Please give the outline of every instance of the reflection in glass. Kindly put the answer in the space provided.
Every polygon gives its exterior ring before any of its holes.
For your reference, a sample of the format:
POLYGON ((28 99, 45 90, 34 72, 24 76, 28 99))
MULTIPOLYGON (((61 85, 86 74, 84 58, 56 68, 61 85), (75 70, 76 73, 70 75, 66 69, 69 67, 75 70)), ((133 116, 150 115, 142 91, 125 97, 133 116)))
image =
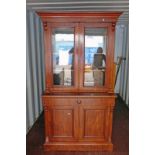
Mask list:
POLYGON ((86 28, 85 31, 85 63, 84 80, 84 86, 103 86, 105 82, 105 78, 106 60, 106 44, 107 34, 107 30, 103 28, 86 28))
POLYGON ((53 63, 53 84, 56 85, 72 86, 74 83, 74 62, 74 29, 68 28, 57 28, 56 30, 55 28, 52 34, 52 45, 53 63))

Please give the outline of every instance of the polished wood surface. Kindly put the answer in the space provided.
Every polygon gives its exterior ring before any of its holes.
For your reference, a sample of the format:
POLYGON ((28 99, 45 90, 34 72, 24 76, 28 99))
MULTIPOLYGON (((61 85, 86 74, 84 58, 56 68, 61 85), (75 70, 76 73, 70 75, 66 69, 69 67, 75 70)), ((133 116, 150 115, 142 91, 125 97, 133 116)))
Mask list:
POLYGON ((48 109, 45 112, 45 125, 46 123, 45 130, 47 131, 45 136, 47 140, 44 145, 45 150, 61 150, 76 151, 77 149, 80 151, 96 151, 105 150, 109 151, 113 149, 113 146, 111 140, 111 130, 112 118, 113 110, 115 102, 115 96, 107 96, 97 95, 99 96, 91 95, 93 96, 87 95, 69 95, 71 96, 61 95, 61 98, 57 95, 46 95, 42 96, 44 105, 44 109, 48 109))
MULTIPOLYGON (((49 135, 46 135, 50 137, 50 141, 71 141, 76 141, 78 132, 77 130, 78 126, 78 112, 77 107, 75 103, 76 102, 74 98, 49 98, 47 99, 48 104, 47 105, 50 110, 49 121, 50 123, 51 121, 51 126, 48 126, 50 131, 49 135)), ((46 98, 43 99, 46 100, 46 98)))
POLYGON ((81 121, 80 122, 81 136, 80 134, 81 140, 82 141, 96 141, 94 142, 100 141, 108 143, 111 143, 111 133, 109 132, 110 130, 110 124, 112 123, 110 119, 110 115, 112 115, 112 111, 114 106, 115 100, 114 98, 106 98, 102 97, 94 98, 89 98, 89 96, 81 99, 80 98, 81 103, 80 110, 80 116, 79 116, 81 121))
POLYGON ((116 22, 118 18, 121 14, 123 12, 82 12, 84 13, 80 12, 70 12, 66 13, 62 12, 62 13, 53 12, 49 13, 43 12, 37 12, 37 13, 41 18, 43 22, 47 22, 45 21, 52 22, 116 22))
POLYGON ((121 13, 120 12, 106 13, 101 12, 75 13, 44 13, 38 12, 38 14, 41 18, 43 22, 44 30, 45 58, 45 69, 46 87, 45 91, 42 96, 45 115, 45 138, 44 149, 47 151, 94 151, 113 151, 113 145, 111 140, 112 130, 113 110, 115 105, 114 84, 114 78, 115 74, 114 61, 115 25, 118 18, 121 13), (84 79, 85 63, 84 59, 85 43, 85 28, 105 28, 107 31, 107 41, 106 58, 105 85, 101 86, 84 86, 84 79), (54 85, 53 72, 53 48, 51 43, 52 41, 52 33, 55 28, 74 28, 74 52, 75 50, 74 59, 74 85, 72 86, 54 85))

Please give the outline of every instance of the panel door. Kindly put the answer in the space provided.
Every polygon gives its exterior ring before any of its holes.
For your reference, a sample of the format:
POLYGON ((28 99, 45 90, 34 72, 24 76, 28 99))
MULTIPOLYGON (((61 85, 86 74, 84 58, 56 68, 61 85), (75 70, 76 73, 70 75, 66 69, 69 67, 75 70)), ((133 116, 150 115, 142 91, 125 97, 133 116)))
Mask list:
POLYGON ((112 122, 109 119, 110 114, 108 109, 109 109, 107 105, 104 102, 106 101, 99 98, 89 99, 87 98, 83 99, 83 98, 79 100, 80 106, 80 127, 80 141, 94 141, 92 142, 99 141, 107 141, 109 134, 109 126, 112 122))
POLYGON ((77 106, 75 103, 75 99, 69 98, 56 98, 52 99, 52 102, 50 106, 49 119, 48 126, 49 124, 50 141, 75 141, 77 138, 78 130, 77 132, 78 126, 77 127, 78 117, 78 111, 77 106))

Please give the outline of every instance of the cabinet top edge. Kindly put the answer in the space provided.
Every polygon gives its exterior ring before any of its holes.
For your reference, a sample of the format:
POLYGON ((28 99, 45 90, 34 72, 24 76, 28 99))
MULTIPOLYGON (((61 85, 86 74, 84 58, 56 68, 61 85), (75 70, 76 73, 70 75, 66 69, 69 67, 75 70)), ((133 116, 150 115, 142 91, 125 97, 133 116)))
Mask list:
POLYGON ((96 16, 101 17, 110 17, 117 18, 124 12, 49 12, 51 13, 47 12, 49 13, 45 12, 36 12, 39 16, 44 18, 45 17, 90 17, 88 16, 93 17, 98 17, 96 16))

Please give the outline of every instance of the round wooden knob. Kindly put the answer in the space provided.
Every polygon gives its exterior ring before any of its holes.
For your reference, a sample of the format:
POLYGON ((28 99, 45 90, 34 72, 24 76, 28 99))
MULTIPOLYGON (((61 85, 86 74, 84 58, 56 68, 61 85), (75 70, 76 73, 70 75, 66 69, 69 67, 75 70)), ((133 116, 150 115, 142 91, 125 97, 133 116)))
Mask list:
POLYGON ((81 100, 78 100, 77 103, 80 104, 81 104, 81 100))

